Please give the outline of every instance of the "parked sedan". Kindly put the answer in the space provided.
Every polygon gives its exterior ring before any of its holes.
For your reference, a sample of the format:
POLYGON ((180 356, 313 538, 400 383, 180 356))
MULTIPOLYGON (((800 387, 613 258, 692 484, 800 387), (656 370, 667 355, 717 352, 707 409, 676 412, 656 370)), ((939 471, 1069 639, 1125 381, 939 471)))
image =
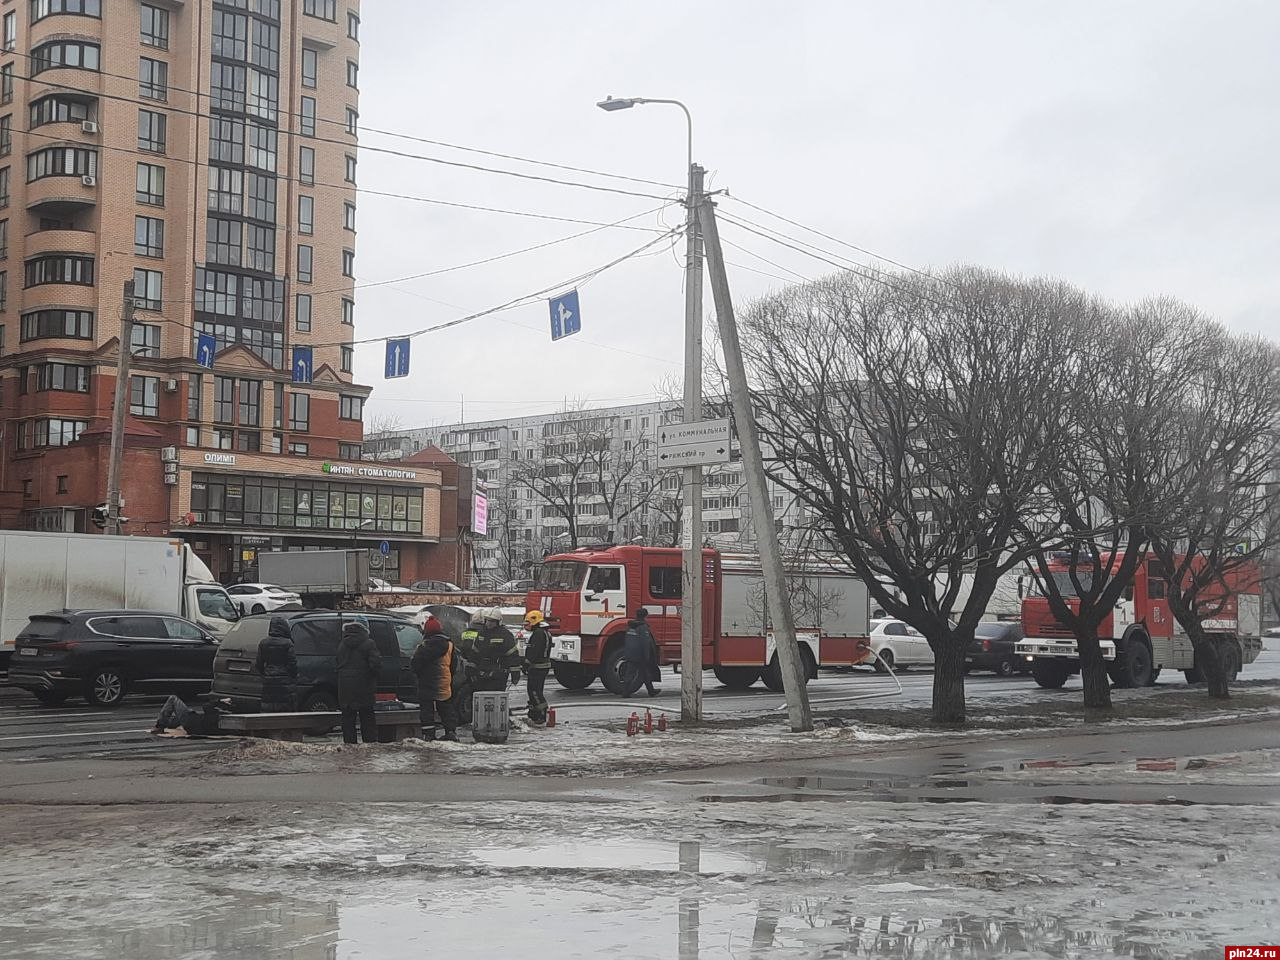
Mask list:
POLYGON ((1023 638, 1021 624, 1012 622, 982 622, 976 627, 974 639, 966 652, 966 669, 991 670, 1000 676, 1010 676, 1017 672, 1025 673, 1030 672, 1026 662, 1015 655, 1015 644, 1023 638))
POLYGON ((167 612, 99 610, 93 611, 59 611, 33 616, 17 638, 9 672, 9 684, 31 691, 43 704, 57 705, 71 696, 84 696, 89 702, 104 707, 117 707, 131 690, 153 694, 205 692, 210 688, 213 662, 219 641, 195 623, 167 612))
POLYGON ((241 583, 227 588, 227 593, 243 615, 260 614, 273 611, 289 605, 301 605, 301 597, 297 594, 275 585, 260 583, 241 583))
POLYGON ((895 667, 932 666, 934 662, 933 652, 923 634, 901 620, 891 619, 871 620, 871 648, 878 656, 874 664, 877 671, 884 672, 895 667))
POLYGON ((428 593, 460 593, 464 592, 462 588, 450 582, 439 580, 421 580, 412 583, 409 589, 413 592, 428 593))
POLYGON ((502 593, 525 594, 531 590, 533 586, 533 579, 515 579, 503 583, 496 587, 496 592, 502 593))

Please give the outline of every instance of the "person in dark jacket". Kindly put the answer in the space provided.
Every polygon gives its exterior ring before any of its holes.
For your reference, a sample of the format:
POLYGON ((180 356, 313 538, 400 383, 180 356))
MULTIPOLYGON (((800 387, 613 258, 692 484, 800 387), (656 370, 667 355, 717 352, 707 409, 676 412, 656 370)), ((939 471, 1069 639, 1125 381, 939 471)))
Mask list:
POLYGON ((225 699, 208 703, 202 709, 191 707, 175 695, 169 695, 150 733, 160 734, 180 728, 187 736, 211 736, 219 733, 219 719, 222 714, 227 712, 231 701, 225 699))
POLYGON ((630 667, 632 686, 627 695, 634 692, 643 684, 649 696, 654 697, 659 695, 654 683, 660 682, 661 674, 656 641, 650 628, 647 623, 648 610, 642 607, 636 611, 635 619, 629 622, 624 639, 624 647, 623 658, 630 667))
POLYGON ((546 724, 547 716, 547 702, 544 692, 546 678, 551 668, 551 651, 552 639, 541 610, 533 610, 526 613, 523 624, 530 630, 527 640, 525 652, 528 702, 528 715, 531 722, 538 725, 546 724))
POLYGON ((473 618, 472 625, 462 636, 462 653, 473 669, 475 674, 474 691, 504 691, 510 683, 518 682, 521 671, 522 661, 514 635, 502 624, 500 611, 494 607, 478 611, 473 618))
POLYGON ((454 658, 453 644, 445 633, 442 623, 434 616, 428 616, 423 626, 424 637, 417 647, 411 659, 411 667, 417 679, 422 735, 424 740, 432 741, 436 739, 436 716, 437 710, 444 729, 444 740, 457 742, 457 720, 452 699, 453 695, 452 665, 454 658))
POLYGON ((374 709, 381 657, 366 625, 354 620, 344 624, 336 657, 338 690, 338 701, 342 716, 341 722, 345 744, 357 743, 356 729, 358 718, 361 737, 365 743, 378 742, 374 709))
POLYGON ((298 666, 287 618, 276 616, 271 619, 268 634, 259 644, 254 670, 262 676, 261 712, 291 712, 294 708, 294 689, 298 676, 298 666))

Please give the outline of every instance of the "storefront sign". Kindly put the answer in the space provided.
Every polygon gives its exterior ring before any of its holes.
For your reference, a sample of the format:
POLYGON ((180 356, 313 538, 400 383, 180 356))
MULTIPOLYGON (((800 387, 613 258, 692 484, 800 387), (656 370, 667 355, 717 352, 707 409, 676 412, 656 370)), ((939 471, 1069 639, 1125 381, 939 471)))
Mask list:
POLYGON ((402 469, 370 466, 360 466, 326 463, 322 465, 322 472, 337 476, 351 476, 369 478, 405 480, 418 480, 417 472, 402 469))
POLYGON ((473 519, 472 530, 479 536, 487 536, 487 495, 482 492, 476 492, 473 503, 473 519))
POLYGON ((205 453, 203 459, 206 464, 212 464, 234 466, 236 463, 236 456, 233 454, 217 453, 205 453))

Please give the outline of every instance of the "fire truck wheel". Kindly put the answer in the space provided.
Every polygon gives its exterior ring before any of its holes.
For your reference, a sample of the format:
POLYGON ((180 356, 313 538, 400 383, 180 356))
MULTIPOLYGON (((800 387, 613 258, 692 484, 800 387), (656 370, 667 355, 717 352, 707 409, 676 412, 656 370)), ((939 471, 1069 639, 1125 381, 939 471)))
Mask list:
POLYGON ((1241 657, 1238 647, 1233 643, 1228 643, 1222 653, 1224 673, 1229 681, 1234 682, 1237 678, 1241 668, 1241 657))
POLYGON ((562 688, 570 690, 580 690, 585 689, 592 685, 596 678, 596 672, 592 669, 578 663, 555 661, 552 665, 552 672, 557 682, 562 688))
POLYGON ((712 669, 716 679, 727 688, 733 690, 745 690, 749 688, 760 678, 762 669, 757 667, 745 667, 717 666, 712 669))
MULTIPOLYGON (((761 676, 767 689, 776 693, 784 691, 784 687, 779 659, 775 653, 767 666, 763 669, 761 676)), ((812 655, 806 645, 801 645, 800 652, 802 663, 802 669, 806 684, 816 676, 816 666, 813 662, 812 655)))
POLYGON ((1031 671, 1036 683, 1042 688, 1049 689, 1059 689, 1064 685, 1070 674, 1070 669, 1066 664, 1052 660, 1045 660, 1037 659, 1033 662, 1031 671))
POLYGON ((1148 686, 1152 681, 1152 656, 1151 651, 1145 640, 1133 635, 1125 645, 1124 652, 1117 661, 1113 679, 1117 687, 1129 689, 1148 686))
POLYGON ((1202 671, 1197 666, 1183 671, 1187 684, 1196 684, 1205 682, 1205 677, 1202 671))
POLYGON ((628 690, 628 677, 624 676, 621 667, 624 652, 622 640, 618 639, 607 648, 602 659, 600 667, 600 678, 602 683, 607 690, 617 696, 626 696, 635 690, 628 690))

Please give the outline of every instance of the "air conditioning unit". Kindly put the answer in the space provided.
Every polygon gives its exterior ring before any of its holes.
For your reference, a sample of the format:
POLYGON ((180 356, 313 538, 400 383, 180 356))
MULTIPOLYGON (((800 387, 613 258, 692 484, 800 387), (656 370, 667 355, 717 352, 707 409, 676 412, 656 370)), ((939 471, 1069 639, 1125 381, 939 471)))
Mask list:
POLYGON ((96 187, 97 183, 96 177, 91 175, 82 175, 82 184, 87 187, 96 187))
POLYGON ((178 381, 175 379, 166 379, 164 387, 166 393, 173 393, 177 391, 178 387, 178 381))
POLYGON ((81 125, 82 133, 90 135, 97 135, 99 132, 99 125, 96 121, 84 120, 81 125))
POLYGON ((178 450, 176 446, 167 446, 162 448, 161 457, 162 462, 166 464, 172 463, 176 463, 178 459, 178 450))

